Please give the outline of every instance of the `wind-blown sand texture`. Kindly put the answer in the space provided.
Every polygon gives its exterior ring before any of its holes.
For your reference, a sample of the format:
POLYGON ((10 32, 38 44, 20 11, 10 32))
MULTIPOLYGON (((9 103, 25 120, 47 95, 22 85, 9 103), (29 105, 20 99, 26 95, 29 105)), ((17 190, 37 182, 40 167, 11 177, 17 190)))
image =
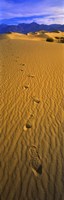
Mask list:
POLYGON ((25 40, 22 35, 22 40, 15 35, 15 39, 13 34, 11 34, 11 36, 3 36, 3 39, 0 35, 0 69, 1 95, 0 99, 1 103, 0 109, 1 115, 0 142, 0 199, 3 200, 63 200, 64 198, 64 60, 63 56, 64 52, 64 44, 54 43, 48 43, 44 41, 36 40, 28 40, 28 36, 23 36, 27 38, 25 40))

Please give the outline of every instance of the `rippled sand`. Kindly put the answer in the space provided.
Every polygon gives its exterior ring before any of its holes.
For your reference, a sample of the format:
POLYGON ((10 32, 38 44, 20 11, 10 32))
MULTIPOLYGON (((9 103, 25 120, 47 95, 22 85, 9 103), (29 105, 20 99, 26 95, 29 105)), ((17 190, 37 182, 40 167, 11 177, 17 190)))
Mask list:
POLYGON ((64 52, 64 44, 54 43, 47 43, 46 41, 22 39, 23 40, 17 39, 15 35, 15 39, 7 37, 0 38, 0 69, 1 73, 0 78, 1 84, 1 95, 0 99, 1 101, 1 119, 0 142, 0 199, 3 200, 64 200, 64 136, 64 60, 63 56, 64 52))

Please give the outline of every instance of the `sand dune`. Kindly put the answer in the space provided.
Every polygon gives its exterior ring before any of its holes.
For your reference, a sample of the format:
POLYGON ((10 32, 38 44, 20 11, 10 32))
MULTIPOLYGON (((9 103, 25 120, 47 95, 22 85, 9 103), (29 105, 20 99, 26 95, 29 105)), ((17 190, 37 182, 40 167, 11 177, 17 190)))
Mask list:
POLYGON ((49 37, 54 38, 52 39, 56 42, 60 42, 60 39, 63 38, 64 40, 64 32, 59 31, 58 33, 56 32, 52 32, 48 33, 50 32, 46 33, 46 37, 48 37, 51 38, 49 37))
POLYGON ((0 137, 0 199, 3 200, 63 200, 64 198, 64 134, 64 56, 63 58, 64 50, 64 45, 57 43, 48 43, 44 41, 36 40, 29 40, 27 36, 22 36, 22 39, 20 41, 20 36, 12 33, 7 36, 5 40, 3 39, 0 40, 0 68, 1 96, 0 100, 1 100, 0 110, 1 114, 0 137))
POLYGON ((6 34, 0 35, 0 40, 10 38, 8 39, 12 39, 15 40, 13 39, 17 40, 19 39, 22 40, 34 40, 39 41, 37 40, 42 40, 42 41, 47 39, 48 38, 53 38, 55 42, 58 42, 59 39, 63 37, 64 39, 64 32, 58 31, 60 32, 46 32, 43 30, 41 31, 35 32, 33 33, 31 32, 27 34, 15 33, 16 32, 12 33, 13 32, 6 34))

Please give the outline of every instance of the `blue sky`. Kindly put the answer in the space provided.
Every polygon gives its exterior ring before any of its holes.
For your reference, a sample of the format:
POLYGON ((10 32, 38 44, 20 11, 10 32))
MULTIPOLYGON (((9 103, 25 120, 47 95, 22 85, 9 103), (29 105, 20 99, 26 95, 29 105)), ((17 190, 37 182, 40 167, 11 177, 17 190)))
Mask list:
POLYGON ((0 24, 3 23, 11 24, 28 23, 35 22, 41 24, 64 24, 64 0, 1 0, 0 5, 0 24))

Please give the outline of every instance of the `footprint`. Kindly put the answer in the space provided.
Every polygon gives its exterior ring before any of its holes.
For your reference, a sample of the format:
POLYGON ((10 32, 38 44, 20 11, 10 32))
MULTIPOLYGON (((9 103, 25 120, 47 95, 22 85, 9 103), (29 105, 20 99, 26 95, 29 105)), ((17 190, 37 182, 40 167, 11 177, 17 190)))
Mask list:
POLYGON ((32 171, 33 171, 35 175, 41 175, 42 173, 42 161, 38 153, 36 146, 33 146, 29 147, 29 153, 30 159, 30 163, 32 167, 32 171))
POLYGON ((33 97, 33 101, 36 103, 40 103, 40 100, 37 98, 33 97))
POLYGON ((24 131, 27 131, 27 129, 31 129, 32 128, 32 124, 30 120, 29 119, 26 123, 26 125, 24 125, 24 129, 23 127, 24 131))
POLYGON ((24 89, 28 89, 29 87, 30 86, 26 85, 25 84, 24 89))
POLYGON ((22 66, 25 66, 24 62, 23 64, 22 62, 22 66))
POLYGON ((32 113, 27 121, 25 127, 24 125, 24 130, 27 131, 27 129, 31 129, 32 128, 33 120, 33 115, 32 113))
POLYGON ((23 71, 23 69, 19 69, 22 71, 23 71))
POLYGON ((26 124, 26 128, 32 128, 33 116, 34 115, 31 115, 26 124))
POLYGON ((32 125, 29 120, 26 124, 26 128, 32 128, 32 125))
POLYGON ((35 76, 34 75, 30 75, 29 73, 28 77, 34 78, 35 76))
POLYGON ((30 121, 27 121, 26 125, 24 125, 23 130, 26 131, 28 130, 26 129, 31 129, 32 127, 32 123, 31 125, 30 121))
POLYGON ((20 63, 20 67, 21 65, 22 67, 26 65, 24 63, 20 63))

